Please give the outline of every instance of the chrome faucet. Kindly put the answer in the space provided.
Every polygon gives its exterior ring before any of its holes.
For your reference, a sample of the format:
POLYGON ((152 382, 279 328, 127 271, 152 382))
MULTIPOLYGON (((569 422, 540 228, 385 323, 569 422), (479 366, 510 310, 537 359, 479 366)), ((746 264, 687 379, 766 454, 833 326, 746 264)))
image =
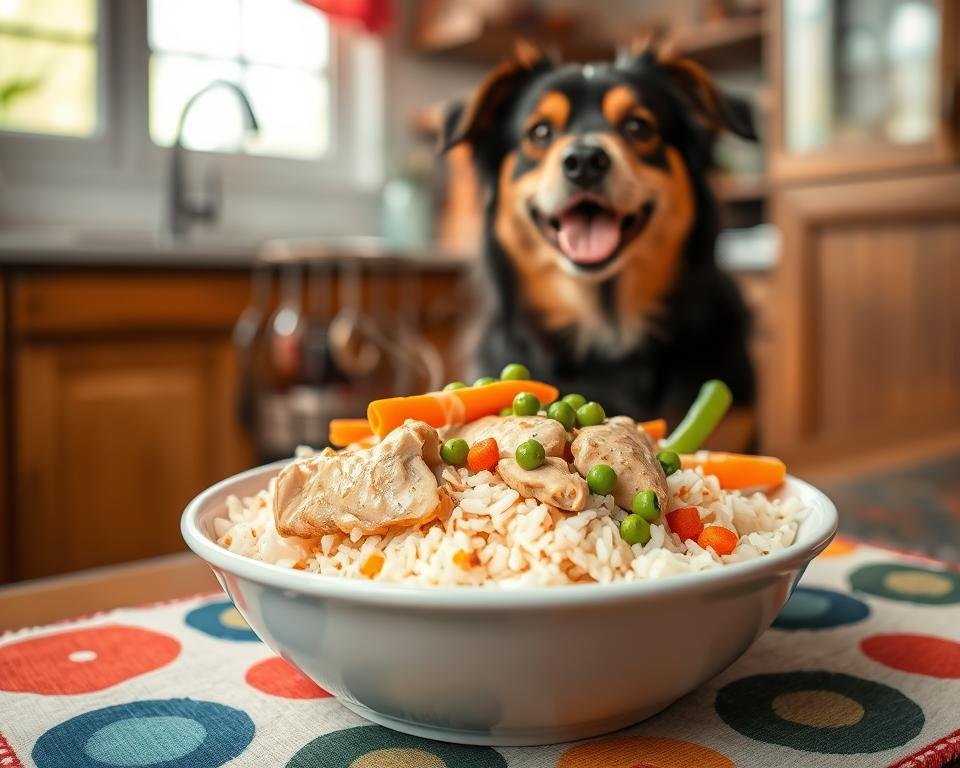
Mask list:
POLYGON ((219 177, 211 172, 207 177, 206 182, 207 193, 201 202, 190 202, 185 195, 184 172, 184 148, 182 143, 184 126, 189 112, 198 99, 211 90, 221 87, 225 87, 233 91, 237 96, 242 108, 242 113, 246 129, 253 132, 259 131, 259 125, 247 95, 239 85, 226 80, 219 79, 211 82, 197 92, 187 100, 180 114, 174 143, 172 147, 169 179, 167 220, 170 236, 175 240, 182 240, 188 232, 191 221, 215 221, 219 213, 221 196, 219 177))

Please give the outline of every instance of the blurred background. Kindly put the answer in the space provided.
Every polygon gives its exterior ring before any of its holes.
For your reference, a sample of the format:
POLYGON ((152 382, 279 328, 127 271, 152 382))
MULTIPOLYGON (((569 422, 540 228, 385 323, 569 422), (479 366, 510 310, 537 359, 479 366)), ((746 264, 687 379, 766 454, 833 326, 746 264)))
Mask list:
POLYGON ((716 258, 736 278, 756 317, 752 348, 759 377, 759 449, 783 457, 795 473, 824 484, 837 500, 847 533, 957 560, 960 516, 960 4, 954 0, 648 0, 644 2, 402 0, 0 0, 0 584, 180 552, 179 512, 198 491, 229 474, 290 453, 298 443, 324 445, 330 417, 360 415, 371 397, 433 388, 485 373, 470 367, 487 289, 478 274, 482 201, 465 147, 440 158, 435 150, 444 101, 465 96, 522 35, 573 60, 609 59, 617 46, 653 30, 663 34, 670 48, 705 65, 725 89, 749 99, 762 134, 759 145, 725 137, 717 144, 713 179, 724 223, 716 258))

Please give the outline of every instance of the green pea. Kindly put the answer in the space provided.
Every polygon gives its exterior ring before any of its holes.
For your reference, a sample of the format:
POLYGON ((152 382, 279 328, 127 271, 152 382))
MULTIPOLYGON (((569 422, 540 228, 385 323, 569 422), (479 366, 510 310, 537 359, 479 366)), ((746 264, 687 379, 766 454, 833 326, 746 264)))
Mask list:
POLYGON ((541 406, 540 400, 534 395, 528 392, 521 392, 516 395, 513 400, 513 413, 518 416, 528 416, 537 415, 540 410, 541 406))
POLYGON ((468 385, 461 381, 454 381, 445 385, 443 388, 444 391, 456 390, 457 389, 464 388, 468 385))
POLYGON ((579 407, 576 411, 577 424, 581 427, 593 426, 601 424, 606 417, 604 410, 599 403, 592 401, 579 407))
POLYGON ((678 471, 681 467, 680 459, 677 453, 673 451, 662 451, 657 454, 657 458, 663 469, 666 476, 669 476, 678 471))
POLYGON ((497 381, 495 378, 487 376, 489 377, 482 377, 477 379, 473 384, 474 387, 486 386, 486 385, 494 383, 497 381))
POLYGON ((499 415, 501 417, 513 416, 513 411, 512 407, 508 406, 500 410, 499 415))
POLYGON ((545 460, 545 451, 543 445, 535 439, 528 439, 519 445, 515 452, 515 457, 518 464, 525 470, 534 470, 542 466, 545 460))
POLYGON ((648 522, 653 522, 659 517, 660 511, 660 505, 658 497, 655 491, 651 490, 644 490, 637 493, 634 497, 632 501, 631 509, 633 513, 639 515, 648 522))
POLYGON ((531 376, 529 369, 524 365, 519 363, 510 363, 503 368, 500 374, 500 380, 529 380, 531 376))
POLYGON ((574 426, 576 415, 574 409, 567 403, 563 401, 557 401, 550 405, 547 411, 547 417, 555 420, 561 423, 568 432, 574 426))
POLYGON ((606 495, 612 492, 617 483, 617 475, 613 468, 605 464, 596 464, 587 472, 586 479, 591 492, 598 495, 606 495))
POLYGON ((442 445, 440 451, 441 457, 444 462, 456 466, 461 466, 466 463, 469 447, 465 439, 458 438, 454 438, 445 441, 442 445))
POLYGON ((621 537, 627 544, 632 545, 637 544, 644 545, 649 541, 651 536, 649 523, 644 518, 637 514, 629 514, 620 524, 620 531, 621 537))
POLYGON ((584 396, 576 393, 572 393, 564 396, 561 400, 572 407, 575 411, 588 402, 584 396))

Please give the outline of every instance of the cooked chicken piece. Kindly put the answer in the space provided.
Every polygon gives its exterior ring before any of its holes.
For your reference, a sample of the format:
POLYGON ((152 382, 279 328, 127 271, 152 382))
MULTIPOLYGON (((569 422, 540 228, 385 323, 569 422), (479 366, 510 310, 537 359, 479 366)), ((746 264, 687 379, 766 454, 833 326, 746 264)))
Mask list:
POLYGON ((518 446, 530 438, 538 440, 543 446, 547 456, 563 457, 567 440, 566 430, 558 421, 541 416, 487 416, 462 425, 449 428, 445 434, 445 438, 463 437, 471 447, 475 442, 491 437, 495 439, 500 450, 501 458, 513 457, 518 446))
POLYGON ((567 511, 578 512, 586 508, 590 488, 581 476, 571 472, 566 461, 562 458, 548 457, 542 466, 534 470, 523 469, 514 458, 505 458, 500 460, 497 466, 497 470, 505 484, 515 490, 523 497, 534 498, 539 501, 567 511))
POLYGON ((411 525, 427 522, 442 512, 438 483, 432 468, 440 463, 438 434, 435 429, 423 422, 408 420, 373 447, 342 452, 327 449, 317 456, 296 461, 286 466, 277 477, 273 511, 278 531, 284 536, 312 537, 338 532, 350 533, 355 526, 366 534, 381 532, 390 525, 411 525))
POLYGON ((666 511, 668 498, 666 478, 662 468, 646 436, 634 426, 618 420, 611 420, 606 423, 580 429, 571 446, 575 466, 584 477, 595 464, 607 464, 617 472, 617 481, 613 494, 616 502, 620 507, 630 510, 635 493, 644 490, 654 490, 658 497, 661 509, 666 511))
POLYGON ((649 448, 656 454, 656 446, 655 442, 648 432, 637 422, 629 416, 621 415, 612 417, 607 420, 607 424, 621 425, 630 427, 640 434, 649 448))

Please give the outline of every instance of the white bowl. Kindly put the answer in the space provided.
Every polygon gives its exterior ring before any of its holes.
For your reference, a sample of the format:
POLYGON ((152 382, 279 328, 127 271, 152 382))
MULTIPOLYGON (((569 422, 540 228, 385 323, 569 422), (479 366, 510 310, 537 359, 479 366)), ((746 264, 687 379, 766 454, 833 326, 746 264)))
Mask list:
POLYGON ((764 557, 701 573, 679 575, 646 582, 513 589, 392 585, 294 571, 234 554, 216 545, 213 520, 224 514, 227 495, 253 495, 283 466, 281 462, 235 475, 203 492, 186 507, 180 528, 189 547, 210 565, 243 617, 266 644, 339 699, 342 704, 373 722, 413 735, 460 743, 500 746, 552 743, 584 738, 615 730, 652 716, 728 667, 767 629, 784 604, 807 564, 828 545, 837 528, 837 511, 825 494, 790 476, 775 496, 800 498, 809 511, 792 546, 764 557))

